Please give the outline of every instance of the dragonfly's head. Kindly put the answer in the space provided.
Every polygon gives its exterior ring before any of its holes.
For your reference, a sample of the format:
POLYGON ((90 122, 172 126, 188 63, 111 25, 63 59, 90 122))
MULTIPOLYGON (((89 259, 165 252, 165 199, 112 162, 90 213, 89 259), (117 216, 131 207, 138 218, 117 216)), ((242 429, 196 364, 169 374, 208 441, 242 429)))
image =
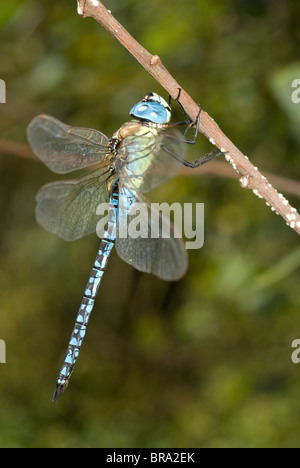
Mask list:
POLYGON ((171 117, 171 109, 168 103, 161 97, 155 93, 148 93, 141 101, 134 105, 130 112, 130 115, 137 118, 142 120, 149 121, 156 124, 164 124, 169 122, 171 117))

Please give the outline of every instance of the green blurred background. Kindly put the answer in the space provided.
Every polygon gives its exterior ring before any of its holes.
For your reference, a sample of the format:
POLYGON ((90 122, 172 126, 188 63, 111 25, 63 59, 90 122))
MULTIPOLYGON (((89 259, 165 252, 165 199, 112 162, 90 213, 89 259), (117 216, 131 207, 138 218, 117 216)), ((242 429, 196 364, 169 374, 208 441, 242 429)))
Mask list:
MULTIPOLYGON (((187 275, 178 283, 168 283, 138 272, 120 260, 115 252, 111 256, 80 358, 68 389, 56 406, 51 403, 54 386, 99 241, 94 235, 72 243, 67 243, 39 227, 34 218, 35 192, 45 183, 58 178, 40 163, 0 152, 0 337, 7 345, 7 364, 0 364, 0 447, 300 447, 300 367, 291 362, 292 340, 300 338, 299 237, 251 191, 243 191, 237 181, 210 175, 179 176, 154 192, 156 201, 205 202, 205 245, 200 251, 189 251, 190 265, 187 275)), ((163 0, 106 0, 105 4, 117 18, 150 52, 159 54, 171 73, 261 171, 297 179, 300 172, 300 106, 291 102, 291 82, 300 76, 300 4, 298 0, 163 0)), ((40 113, 48 113, 70 124, 100 129, 109 136, 128 118, 128 109, 148 92, 155 91, 166 97, 166 93, 112 37, 92 19, 82 19, 76 14, 76 1, 56 0, 0 0, 0 77, 7 83, 7 104, 0 104, 0 138, 26 144, 25 129, 32 117, 40 113)), ((192 161, 212 148, 202 136, 189 154, 192 161)), ((284 193, 294 207, 300 205, 299 199, 284 193)), ((180 110, 174 109, 174 120, 181 119, 180 110)))

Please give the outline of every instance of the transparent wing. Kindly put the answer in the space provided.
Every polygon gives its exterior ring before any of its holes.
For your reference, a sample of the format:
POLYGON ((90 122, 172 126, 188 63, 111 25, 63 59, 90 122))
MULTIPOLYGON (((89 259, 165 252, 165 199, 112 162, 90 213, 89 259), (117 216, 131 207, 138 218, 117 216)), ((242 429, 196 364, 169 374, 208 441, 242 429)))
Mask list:
POLYGON ((28 140, 34 152, 42 161, 46 166, 56 173, 63 174, 93 165, 101 162, 107 152, 108 139, 105 135, 98 131, 90 129, 69 126, 50 116, 45 115, 41 115, 34 118, 29 125, 27 129, 27 134, 28 140))
POLYGON ((105 167, 95 171, 87 176, 77 180, 72 180, 60 182, 53 182, 41 188, 36 197, 36 218, 39 224, 47 230, 58 235, 67 241, 75 240, 96 231, 96 225, 99 219, 96 215, 96 209, 99 203, 109 202, 109 195, 107 181, 111 174, 105 167))
POLYGON ((145 193, 162 184, 173 177, 179 171, 181 164, 174 155, 184 158, 186 147, 182 134, 176 129, 158 129, 141 124, 141 130, 135 135, 130 135, 123 140, 117 152, 124 156, 125 162, 119 169, 119 176, 121 180, 127 180, 127 184, 133 189, 145 193))
POLYGON ((176 238, 176 229, 172 223, 163 215, 153 208, 149 202, 142 195, 130 190, 126 187, 120 185, 117 238, 116 239, 116 247, 118 255, 125 261, 137 269, 144 272, 151 273, 164 280, 173 281, 180 279, 186 273, 188 265, 188 256, 181 238, 176 238), (137 233, 141 237, 136 237, 137 233))

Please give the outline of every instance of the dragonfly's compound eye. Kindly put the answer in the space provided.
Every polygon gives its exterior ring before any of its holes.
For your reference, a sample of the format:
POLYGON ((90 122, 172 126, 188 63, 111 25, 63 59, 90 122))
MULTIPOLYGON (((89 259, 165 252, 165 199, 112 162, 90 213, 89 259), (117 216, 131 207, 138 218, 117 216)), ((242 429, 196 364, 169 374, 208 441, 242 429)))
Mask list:
POLYGON ((169 106, 165 100, 161 97, 155 93, 148 93, 143 100, 136 104, 130 111, 130 115, 139 119, 149 121, 156 124, 164 124, 170 121, 171 114, 171 110, 169 106))

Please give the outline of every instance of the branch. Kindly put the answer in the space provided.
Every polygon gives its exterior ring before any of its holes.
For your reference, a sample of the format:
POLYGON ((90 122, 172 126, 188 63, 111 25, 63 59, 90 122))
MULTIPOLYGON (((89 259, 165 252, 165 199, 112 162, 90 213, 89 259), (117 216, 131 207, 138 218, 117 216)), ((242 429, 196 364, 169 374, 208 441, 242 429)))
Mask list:
POLYGON ((29 145, 18 143, 8 140, 1 138, 0 141, 0 152, 2 153, 15 155, 20 157, 34 160, 38 161, 37 157, 35 155, 29 146, 29 145))
MULTIPOLYGON (((238 174, 242 188, 247 189, 251 189, 255 195, 265 200, 268 206, 283 218, 290 227, 300 234, 300 216, 295 209, 289 203, 269 182, 248 159, 231 141, 222 131, 216 123, 206 112, 202 110, 199 126, 200 132, 214 145, 219 148, 221 152, 226 152, 225 158, 231 165, 238 174)), ((184 108, 191 119, 195 122, 199 111, 199 107, 177 82, 163 65, 160 58, 156 55, 151 54, 139 44, 98 0, 77 0, 78 8, 78 13, 83 17, 92 17, 97 21, 115 37, 133 56, 161 85, 174 100, 178 95, 178 88, 182 89, 180 100, 184 108)))

